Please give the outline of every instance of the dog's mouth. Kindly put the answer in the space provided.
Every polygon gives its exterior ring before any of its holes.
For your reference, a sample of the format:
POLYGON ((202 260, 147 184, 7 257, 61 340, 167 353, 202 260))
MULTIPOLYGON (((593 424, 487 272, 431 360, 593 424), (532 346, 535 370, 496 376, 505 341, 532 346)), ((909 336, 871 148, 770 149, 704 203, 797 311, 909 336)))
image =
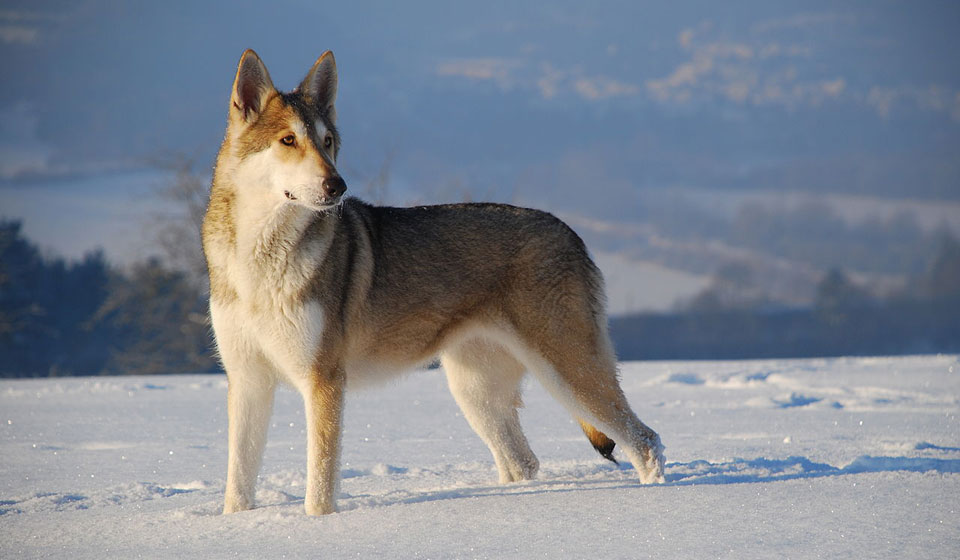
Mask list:
POLYGON ((293 201, 318 211, 327 211, 337 206, 341 203, 343 198, 341 194, 333 197, 328 197, 324 196, 319 198, 311 203, 305 201, 301 201, 298 196, 293 193, 289 190, 283 190, 284 195, 289 201, 293 201))
POLYGON ((315 202, 312 206, 318 211, 325 212, 330 210, 339 206, 343 199, 344 198, 341 196, 330 198, 324 198, 315 202))

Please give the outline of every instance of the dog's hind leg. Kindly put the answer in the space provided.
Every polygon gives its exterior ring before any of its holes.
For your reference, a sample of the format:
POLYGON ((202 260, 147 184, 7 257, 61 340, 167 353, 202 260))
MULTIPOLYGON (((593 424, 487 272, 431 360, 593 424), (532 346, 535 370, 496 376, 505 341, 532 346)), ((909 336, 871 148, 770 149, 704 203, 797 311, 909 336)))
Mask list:
POLYGON ((576 351, 554 356, 532 367, 541 383, 577 417, 588 419, 620 445, 634 466, 642 484, 664 483, 664 467, 663 448, 658 434, 642 422, 631 409, 618 383, 615 364, 602 359, 592 359, 576 351))
POLYGON ((612 444, 605 441, 611 439, 621 446, 638 473, 641 483, 648 484, 665 482, 663 448, 658 434, 642 422, 631 409, 619 385, 615 358, 606 328, 604 316, 591 312, 590 306, 568 303, 550 316, 538 315, 537 308, 521 315, 517 325, 523 345, 513 349, 549 392, 567 407, 570 412, 584 424, 602 430, 601 437, 590 439, 602 454, 607 445, 612 452, 612 444))
POLYGON ((525 369, 505 348, 494 343, 479 339, 472 339, 442 353, 441 359, 451 392, 472 428, 488 446, 496 463, 501 483, 532 479, 536 475, 539 465, 520 426, 517 408, 522 406, 520 388, 525 369))

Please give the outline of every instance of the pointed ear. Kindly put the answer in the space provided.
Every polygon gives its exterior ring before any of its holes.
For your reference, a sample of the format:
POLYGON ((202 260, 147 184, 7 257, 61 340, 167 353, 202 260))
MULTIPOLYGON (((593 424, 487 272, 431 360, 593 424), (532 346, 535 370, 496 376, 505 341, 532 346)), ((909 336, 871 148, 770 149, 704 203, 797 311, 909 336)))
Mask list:
POLYGON ((336 64, 333 53, 328 50, 319 57, 299 87, 309 102, 322 112, 327 114, 333 123, 336 119, 335 103, 337 92, 337 73, 336 64))
POLYGON ((276 91, 275 90, 267 69, 257 54, 249 48, 243 54, 239 62, 231 97, 231 116, 235 116, 244 122, 251 122, 258 117, 263 107, 268 95, 276 91))

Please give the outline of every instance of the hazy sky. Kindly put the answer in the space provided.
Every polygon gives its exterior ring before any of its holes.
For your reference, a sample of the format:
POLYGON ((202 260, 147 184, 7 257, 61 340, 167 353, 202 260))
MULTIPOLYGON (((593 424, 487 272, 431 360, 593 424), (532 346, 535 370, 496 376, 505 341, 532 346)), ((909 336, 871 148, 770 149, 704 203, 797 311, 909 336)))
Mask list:
POLYGON ((828 193, 898 200, 958 201, 960 192, 960 9, 956 2, 711 2, 491 2, 458 4, 446 2, 80 2, 5 2, 0 12, 0 57, 6 77, 0 83, 0 215, 25 219, 28 231, 53 247, 73 254, 80 247, 131 237, 151 206, 149 163, 164 154, 183 153, 209 168, 223 132, 229 89, 240 53, 249 46, 259 51, 279 88, 291 89, 325 48, 335 50, 340 74, 339 116, 344 139, 340 166, 354 193, 389 159, 392 199, 396 202, 464 197, 510 200, 593 216, 629 220, 641 203, 637 193, 650 188, 828 193))

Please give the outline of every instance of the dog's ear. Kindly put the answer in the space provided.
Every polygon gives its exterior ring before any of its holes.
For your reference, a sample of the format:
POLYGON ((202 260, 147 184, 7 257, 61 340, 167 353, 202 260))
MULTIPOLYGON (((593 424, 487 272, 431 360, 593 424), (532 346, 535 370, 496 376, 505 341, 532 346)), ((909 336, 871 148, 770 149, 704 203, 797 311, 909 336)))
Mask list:
POLYGON ((256 53, 248 48, 243 54, 239 62, 231 97, 231 116, 248 123, 256 119, 262 110, 268 95, 276 91, 274 87, 266 67, 256 53))
POLYGON ((336 64, 333 53, 328 50, 319 57, 301 84, 300 88, 307 100, 323 113, 327 115, 331 122, 335 122, 336 118, 335 102, 337 93, 337 73, 336 64))

